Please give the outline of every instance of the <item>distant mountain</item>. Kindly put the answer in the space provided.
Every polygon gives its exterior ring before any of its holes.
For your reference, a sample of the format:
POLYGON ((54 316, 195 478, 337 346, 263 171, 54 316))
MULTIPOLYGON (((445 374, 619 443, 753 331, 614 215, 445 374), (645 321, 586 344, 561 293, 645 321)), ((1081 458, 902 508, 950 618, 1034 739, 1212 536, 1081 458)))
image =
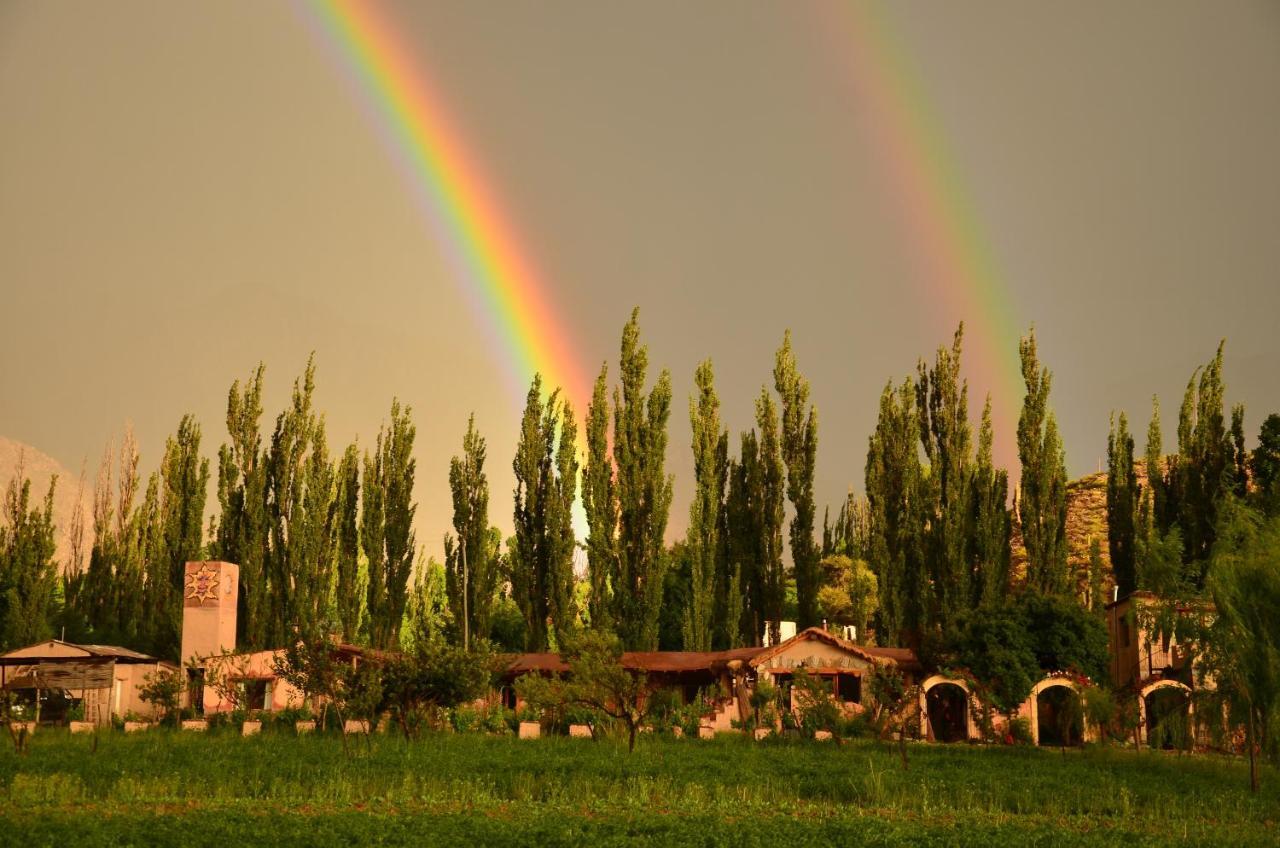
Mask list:
POLYGON ((92 480, 86 480, 83 491, 80 490, 80 475, 65 468, 56 460, 32 446, 0 436, 0 493, 4 492, 21 464, 26 476, 31 482, 31 501, 33 505, 41 504, 46 495, 52 476, 57 475, 57 485, 54 496, 54 519, 56 524, 57 556, 60 572, 67 566, 70 550, 69 531, 78 496, 83 505, 85 521, 84 549, 86 557, 93 540, 92 523, 92 480))

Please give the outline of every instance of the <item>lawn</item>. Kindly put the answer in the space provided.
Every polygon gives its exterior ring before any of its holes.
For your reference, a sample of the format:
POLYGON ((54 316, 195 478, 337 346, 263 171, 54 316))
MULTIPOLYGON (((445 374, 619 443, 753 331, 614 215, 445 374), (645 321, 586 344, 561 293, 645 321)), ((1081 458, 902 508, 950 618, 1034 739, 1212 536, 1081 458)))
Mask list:
POLYGON ((632 755, 613 743, 560 738, 531 740, 473 735, 432 735, 411 744, 393 736, 353 742, 348 753, 337 737, 207 735, 156 730, 141 734, 102 733, 95 751, 92 737, 42 729, 21 757, 9 746, 0 754, 0 843, 18 845, 328 845, 383 844, 512 846, 658 844, 747 846, 848 845, 1050 845, 1277 844, 1280 840, 1280 774, 1266 768, 1260 795, 1249 795, 1245 764, 1233 759, 1098 748, 1078 751, 912 744, 909 770, 903 770, 896 750, 876 743, 756 742, 737 736, 708 741, 645 738, 632 755))

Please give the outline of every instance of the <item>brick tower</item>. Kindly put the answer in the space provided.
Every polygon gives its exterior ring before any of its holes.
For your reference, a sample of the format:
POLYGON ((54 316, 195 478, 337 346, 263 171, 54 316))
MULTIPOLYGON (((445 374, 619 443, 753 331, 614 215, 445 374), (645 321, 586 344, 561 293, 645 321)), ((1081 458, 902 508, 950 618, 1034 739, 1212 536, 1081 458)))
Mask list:
POLYGON ((236 651, 237 606, 238 600, 238 564, 219 561, 186 562, 183 589, 183 622, 181 644, 181 659, 185 665, 193 656, 208 656, 236 651))

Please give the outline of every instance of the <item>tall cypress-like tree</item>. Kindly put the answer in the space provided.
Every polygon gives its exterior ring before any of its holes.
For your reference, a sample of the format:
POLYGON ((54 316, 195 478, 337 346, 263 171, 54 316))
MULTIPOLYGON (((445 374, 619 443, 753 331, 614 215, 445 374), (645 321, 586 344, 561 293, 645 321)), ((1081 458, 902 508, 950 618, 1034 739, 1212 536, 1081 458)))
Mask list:
POLYGON ((582 473, 582 495, 588 530, 586 544, 590 592, 588 605, 588 617, 593 628, 612 630, 612 581, 619 571, 617 540, 618 513, 619 509, 614 471, 609 449, 609 407, 606 363, 603 367, 594 385, 592 399, 588 407, 586 426, 587 448, 586 463, 582 473))
POLYGON ((266 647, 268 623, 268 592, 266 566, 269 525, 266 508, 266 469, 259 424, 262 413, 261 400, 264 366, 260 364, 242 386, 239 380, 234 382, 228 394, 226 423, 230 442, 222 445, 219 452, 218 494, 220 514, 213 532, 213 554, 216 558, 236 563, 239 567, 238 645, 246 650, 266 647))
POLYGON ((741 433, 739 459, 730 461, 727 474, 728 489, 725 507, 725 556, 723 574, 726 591, 724 602, 726 628, 730 627, 729 620, 737 615, 737 632, 727 629, 725 635, 726 645, 760 644, 767 616, 764 612, 764 587, 761 575, 763 561, 762 544, 765 534, 761 526, 761 485, 759 448, 755 430, 741 433), (730 589, 737 589, 731 596, 730 589))
POLYGON ((368 565, 366 628, 370 645, 376 648, 393 648, 397 645, 407 597, 407 585, 413 566, 415 542, 412 526, 416 505, 413 501, 413 489, 416 466, 412 453, 416 429, 412 422, 410 409, 393 400, 388 424, 380 429, 373 455, 366 454, 364 461, 362 526, 361 543, 368 565))
POLYGON ((31 484, 25 473, 22 458, 6 489, 3 505, 3 521, 0 525, 0 651, 21 647, 52 637, 56 601, 57 577, 53 516, 53 503, 57 480, 56 475, 52 478, 42 505, 32 506, 30 502, 31 484))
POLYGON ((813 490, 817 447, 817 409, 809 403, 809 383, 798 372, 788 329, 775 358, 774 379, 782 410, 781 446, 783 459, 787 470, 787 495, 793 506, 794 514, 789 529, 798 607, 798 626, 803 629, 820 623, 818 600, 821 578, 819 566, 820 555, 814 537, 816 510, 813 490))
POLYGON ((759 535, 759 548, 756 578, 759 582, 761 624, 768 622, 770 641, 776 645, 780 640, 780 627, 786 595, 786 579, 782 556, 782 534, 786 478, 782 456, 781 437, 777 410, 767 390, 763 388, 756 404, 756 418, 760 433, 756 458, 748 479, 756 516, 755 524, 759 535))
POLYGON ((357 444, 353 442, 345 450, 336 472, 335 515, 336 532, 335 567, 335 606, 343 640, 352 644, 359 638, 364 595, 360 584, 360 544, 359 529, 360 457, 357 444))
POLYGON ((157 556, 148 558, 148 573, 145 604, 153 632, 149 648, 156 656, 179 660, 182 619, 182 587, 186 562, 202 559, 204 547, 204 515, 210 474, 208 461, 200 454, 201 430, 193 415, 187 414, 180 420, 176 433, 167 440, 159 477, 158 508, 162 537, 149 547, 160 549, 157 556))
POLYGON ((1225 425, 1222 368, 1224 343, 1220 343, 1213 360, 1193 374, 1188 384, 1179 416, 1177 457, 1171 460, 1168 475, 1179 496, 1176 520, 1180 527, 1184 544, 1184 561, 1193 566, 1191 575, 1198 587, 1202 586, 1210 552, 1216 537, 1217 518, 1220 502, 1231 492, 1234 463, 1234 449, 1225 425))
POLYGON ((1117 422, 1113 416, 1108 439, 1108 473, 1106 499, 1106 510, 1108 530, 1108 544, 1113 575, 1120 593, 1126 596, 1137 588, 1136 541, 1139 491, 1134 463, 1134 443, 1125 414, 1121 412, 1117 422))
POLYGON ((489 526, 489 485, 484 469, 486 454, 486 440, 476 431, 474 413, 469 419, 461 456, 454 456, 450 464, 449 479, 453 508, 453 527, 457 536, 445 535, 446 591, 451 610, 461 630, 465 621, 464 644, 469 646, 472 640, 489 638, 490 613, 497 586, 500 537, 489 526))
POLYGON ((1264 421, 1259 430, 1258 445, 1251 454, 1249 466, 1257 496, 1263 511, 1269 515, 1280 514, 1280 414, 1272 413, 1264 421))
POLYGON ((866 490, 870 510, 869 561, 878 581, 880 625, 877 629, 877 638, 881 644, 919 645, 927 619, 928 587, 922 545, 924 519, 919 495, 924 471, 921 466, 918 447, 920 431, 914 384, 908 378, 896 390, 891 382, 886 385, 881 396, 877 427, 870 438, 866 466, 866 490))
POLYGON ((721 427, 719 413, 720 403, 715 391, 712 363, 707 360, 700 364, 695 374, 698 395, 690 398, 690 416, 695 478, 695 492, 691 505, 686 544, 691 568, 689 602, 684 612, 683 629, 684 649, 690 651, 710 651, 716 630, 725 631, 725 624, 715 621, 717 597, 727 594, 727 586, 717 591, 717 564, 720 557, 720 520, 726 485, 728 433, 721 427))
POLYGON ((1064 454, 1054 415, 1048 405, 1052 375, 1039 364, 1034 330, 1020 342, 1021 362, 1026 391, 1017 429, 1019 456, 1022 466, 1018 504, 1022 533, 1028 556, 1027 581, 1030 587, 1043 593, 1065 593, 1068 589, 1066 530, 1066 475, 1064 454))
POLYGON ((512 594, 526 622, 527 650, 544 651, 550 647, 552 635, 561 646, 574 625, 572 556, 575 544, 572 516, 578 470, 576 454, 576 425, 570 404, 560 401, 558 388, 543 402, 540 375, 535 375, 529 391, 513 466, 516 482, 513 498, 515 534, 510 547, 509 565, 512 594))
POLYGON ((984 604, 995 605, 1004 600, 1008 592, 1010 579, 1010 544, 1011 522, 1008 506, 1008 471, 995 468, 993 460, 993 432, 990 395, 987 396, 983 411, 979 434, 979 445, 972 482, 972 498, 973 520, 970 543, 970 579, 971 605, 975 607, 984 604))
POLYGON ((922 360, 918 366, 918 379, 915 388, 920 437, 929 466, 925 547, 933 600, 929 618, 935 624, 947 630, 958 615, 972 606, 971 514, 973 498, 971 428, 968 420, 967 382, 960 379, 963 327, 962 323, 955 333, 951 350, 939 347, 932 369, 922 360))
POLYGON ((672 494, 672 479, 664 471, 671 397, 670 372, 662 371, 653 387, 645 392, 648 366, 647 348, 639 343, 638 309, 634 310, 623 332, 620 356, 620 386, 613 391, 613 453, 618 510, 617 569, 609 579, 612 595, 611 619, 625 647, 631 650, 656 650, 665 571, 668 566, 664 538, 672 494))

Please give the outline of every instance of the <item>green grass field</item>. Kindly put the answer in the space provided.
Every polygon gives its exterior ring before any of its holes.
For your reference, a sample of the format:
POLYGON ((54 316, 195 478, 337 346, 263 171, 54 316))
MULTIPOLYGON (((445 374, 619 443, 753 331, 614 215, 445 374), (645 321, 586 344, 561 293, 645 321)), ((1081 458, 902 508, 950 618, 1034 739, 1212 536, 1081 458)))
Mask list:
POLYGON ((709 741, 644 739, 634 754, 612 743, 565 739, 522 740, 474 735, 432 735, 411 744, 393 736, 353 742, 347 755, 338 737, 200 735, 158 730, 136 735, 103 732, 94 752, 91 738, 42 729, 21 757, 9 746, 0 753, 0 843, 24 846, 466 844, 487 846, 665 844, 698 846, 895 845, 1164 845, 1275 845, 1280 843, 1280 774, 1264 769, 1262 793, 1250 796, 1243 762, 1209 755, 1190 756, 1108 749, 1075 751, 911 745, 909 770, 903 771, 895 749, 874 743, 754 742, 740 736, 709 741))

